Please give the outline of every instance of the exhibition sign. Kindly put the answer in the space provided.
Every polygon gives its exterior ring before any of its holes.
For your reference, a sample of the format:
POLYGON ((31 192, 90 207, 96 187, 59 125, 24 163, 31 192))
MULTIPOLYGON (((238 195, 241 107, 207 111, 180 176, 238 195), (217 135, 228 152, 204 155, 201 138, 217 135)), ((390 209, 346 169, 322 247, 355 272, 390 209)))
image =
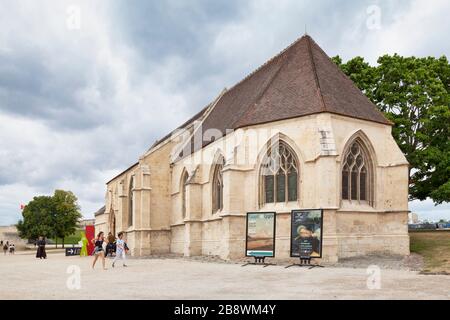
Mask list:
POLYGON ((246 257, 275 257, 275 241, 276 219, 276 214, 272 211, 267 213, 247 213, 246 247, 246 257))
POLYGON ((312 209, 314 210, 293 210, 291 214, 291 257, 310 258, 322 258, 323 210, 312 209))
POLYGON ((70 248, 65 248, 65 256, 79 256, 81 251, 81 247, 74 247, 70 248))

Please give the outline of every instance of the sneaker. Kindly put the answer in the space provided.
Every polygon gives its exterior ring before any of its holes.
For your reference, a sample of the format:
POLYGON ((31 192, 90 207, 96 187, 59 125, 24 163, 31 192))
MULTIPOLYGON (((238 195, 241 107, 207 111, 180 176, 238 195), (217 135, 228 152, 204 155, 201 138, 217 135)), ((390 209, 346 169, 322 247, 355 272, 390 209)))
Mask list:
POLYGON ((124 264, 123 267, 128 267, 128 266, 124 264))
POLYGON ((115 266, 113 262, 112 267, 113 269, 115 266))

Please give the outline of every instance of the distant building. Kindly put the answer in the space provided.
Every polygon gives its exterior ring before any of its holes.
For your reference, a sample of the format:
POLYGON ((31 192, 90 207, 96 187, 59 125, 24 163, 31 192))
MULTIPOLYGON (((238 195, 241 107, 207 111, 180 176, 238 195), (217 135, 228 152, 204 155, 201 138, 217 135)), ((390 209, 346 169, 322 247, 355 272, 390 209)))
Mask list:
POLYGON ((441 222, 437 224, 439 229, 446 230, 450 229, 450 222, 441 222))
POLYGON ((408 225, 409 231, 420 230, 436 230, 437 228, 437 224, 433 223, 425 222, 421 223, 411 224, 408 225))
POLYGON ((81 228, 83 228, 87 226, 94 225, 95 225, 95 218, 91 218, 93 219, 81 219, 79 222, 78 226, 81 228))
POLYGON ((415 213, 410 213, 409 216, 409 224, 418 224, 419 222, 419 218, 417 214, 415 213))
POLYGON ((18 234, 18 230, 17 230, 16 226, 1 226, 0 229, 0 240, 4 242, 4 243, 7 241, 14 244, 16 249, 17 250, 25 248, 27 241, 20 238, 18 234))

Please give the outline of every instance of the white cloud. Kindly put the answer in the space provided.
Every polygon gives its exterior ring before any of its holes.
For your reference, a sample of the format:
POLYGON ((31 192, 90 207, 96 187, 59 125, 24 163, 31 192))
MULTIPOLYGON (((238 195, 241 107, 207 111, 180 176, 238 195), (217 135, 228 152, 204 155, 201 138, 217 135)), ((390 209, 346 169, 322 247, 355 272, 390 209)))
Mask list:
POLYGON ((449 203, 437 206, 433 204, 432 200, 428 199, 425 201, 414 201, 410 203, 410 211, 418 214, 420 220, 427 220, 431 222, 436 222, 442 219, 450 220, 450 205, 449 203))
POLYGON ((356 55, 361 55, 374 64, 379 56, 386 54, 392 54, 424 56, 440 56, 444 54, 448 55, 450 51, 450 42, 446 40, 446 30, 450 30, 450 21, 447 17, 450 10, 450 2, 443 0, 437 0, 432 2, 420 0, 414 0, 405 5, 396 6, 394 2, 380 2, 379 7, 381 11, 381 30, 368 30, 365 23, 369 16, 363 12, 359 12, 351 22, 352 27, 345 35, 337 48, 342 56, 348 59, 356 55))

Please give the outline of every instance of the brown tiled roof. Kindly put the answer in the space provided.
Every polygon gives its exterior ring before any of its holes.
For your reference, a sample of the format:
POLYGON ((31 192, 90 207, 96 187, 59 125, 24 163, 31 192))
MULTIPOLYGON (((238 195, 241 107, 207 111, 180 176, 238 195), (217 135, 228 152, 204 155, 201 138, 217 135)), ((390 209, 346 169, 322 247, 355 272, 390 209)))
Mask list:
POLYGON ((162 143, 174 134, 177 130, 182 129, 187 127, 195 121, 200 119, 206 111, 210 105, 208 105, 195 115, 180 126, 178 127, 162 138, 156 141, 149 149, 150 150, 162 143))
MULTIPOLYGON (((338 67, 314 41, 310 36, 305 35, 226 92, 214 107, 203 123, 202 132, 212 128, 218 129, 225 135, 227 129, 237 129, 243 127, 286 119, 327 112, 388 125, 392 125, 377 108, 338 67)), ((200 148, 195 148, 192 140, 191 147, 194 151, 200 148)), ((211 142, 203 141, 203 147, 211 142)))

